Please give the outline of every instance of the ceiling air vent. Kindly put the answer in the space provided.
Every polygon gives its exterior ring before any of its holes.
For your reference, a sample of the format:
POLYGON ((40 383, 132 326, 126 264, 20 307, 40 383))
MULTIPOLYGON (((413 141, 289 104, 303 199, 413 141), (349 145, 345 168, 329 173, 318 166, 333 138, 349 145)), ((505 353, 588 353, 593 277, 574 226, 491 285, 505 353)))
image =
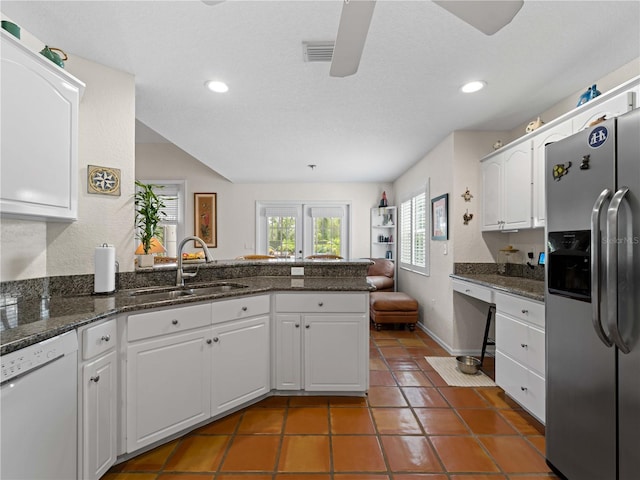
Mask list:
POLYGON ((329 41, 322 42, 303 42, 304 61, 309 62, 331 62, 332 60, 335 42, 329 41))

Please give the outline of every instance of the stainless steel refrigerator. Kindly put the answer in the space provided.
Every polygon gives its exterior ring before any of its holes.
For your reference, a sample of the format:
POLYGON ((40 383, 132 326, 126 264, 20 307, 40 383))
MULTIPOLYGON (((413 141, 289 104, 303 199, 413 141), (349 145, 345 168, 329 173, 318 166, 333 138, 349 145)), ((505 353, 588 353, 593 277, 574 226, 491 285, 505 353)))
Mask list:
POLYGON ((546 461, 558 473, 571 480, 634 480, 640 478, 640 109, 593 126, 546 147, 547 252, 545 301, 546 315, 546 461))

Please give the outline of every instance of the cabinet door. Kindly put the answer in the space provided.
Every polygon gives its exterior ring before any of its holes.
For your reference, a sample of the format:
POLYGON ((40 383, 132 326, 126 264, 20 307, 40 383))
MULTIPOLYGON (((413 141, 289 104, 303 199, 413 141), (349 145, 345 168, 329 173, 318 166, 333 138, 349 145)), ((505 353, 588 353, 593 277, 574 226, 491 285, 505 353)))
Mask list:
POLYGON ((300 390, 302 387, 301 374, 301 324, 302 322, 300 314, 276 314, 275 337, 275 388, 279 390, 300 390))
POLYGON ((572 134, 572 127, 570 121, 566 121, 554 127, 537 135, 533 139, 533 169, 534 173, 533 182, 533 227, 544 227, 546 222, 546 207, 545 188, 546 180, 552 178, 552 172, 545 173, 546 155, 545 145, 561 140, 572 134))
POLYGON ((364 315, 351 314, 347 315, 336 314, 334 315, 304 315, 304 378, 305 390, 312 391, 366 391, 368 387, 368 323, 364 315))
POLYGON ((502 169, 502 155, 497 155, 485 161, 481 164, 482 186, 482 230, 486 231, 495 230, 499 230, 502 226, 502 178, 503 174, 502 169))
POLYGON ((503 218, 503 229, 531 228, 532 204, 532 155, 530 142, 526 141, 506 150, 503 157, 503 187, 504 191, 503 218))
POLYGON ((1 96, 2 111, 1 136, 2 175, 0 190, 1 194, 0 205, 3 212, 24 216, 74 220, 77 216, 77 143, 79 88, 66 78, 71 76, 54 65, 46 65, 44 57, 27 51, 3 33, 1 67, 2 73, 1 96))
POLYGON ((117 383, 116 352, 113 351, 85 365, 82 370, 82 409, 81 468, 81 478, 88 480, 98 479, 115 463, 117 455, 117 383))
POLYGON ((269 316, 266 315, 242 321, 238 320, 217 326, 212 331, 212 382, 211 386, 212 410, 212 415, 217 415, 247 401, 258 397, 270 391, 270 351, 269 316))
POLYGON ((573 133, 578 132, 588 127, 590 123, 603 116, 609 119, 619 116, 629 111, 633 108, 635 103, 634 96, 634 92, 630 90, 617 95, 601 103, 591 107, 587 104, 582 108, 586 109, 581 113, 575 116, 572 120, 573 133))
POLYGON ((127 351, 127 448, 129 453, 206 419, 210 418, 211 362, 211 350, 204 341, 211 336, 211 330, 208 328, 181 334, 170 335, 156 339, 130 344, 127 351))

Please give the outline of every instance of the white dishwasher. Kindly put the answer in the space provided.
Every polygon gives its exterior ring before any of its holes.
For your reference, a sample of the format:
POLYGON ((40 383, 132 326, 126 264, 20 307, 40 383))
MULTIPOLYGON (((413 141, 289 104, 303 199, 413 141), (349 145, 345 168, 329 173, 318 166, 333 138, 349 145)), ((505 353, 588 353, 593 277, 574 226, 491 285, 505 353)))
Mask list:
POLYGON ((0 405, 0 479, 5 480, 76 480, 77 473, 77 333, 73 331, 1 356, 0 405))

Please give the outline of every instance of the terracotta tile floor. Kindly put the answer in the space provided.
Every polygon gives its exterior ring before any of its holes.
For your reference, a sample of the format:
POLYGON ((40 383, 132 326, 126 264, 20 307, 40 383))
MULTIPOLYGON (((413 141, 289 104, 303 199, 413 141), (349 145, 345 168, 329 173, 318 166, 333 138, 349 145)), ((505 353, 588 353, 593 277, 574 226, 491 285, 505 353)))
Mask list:
MULTIPOLYGON (((389 330, 371 331, 370 370, 370 390, 367 398, 333 397, 272 397, 112 468, 103 480, 539 480, 556 478, 544 462, 544 427, 520 408, 497 387, 483 388, 449 387, 422 357, 448 354, 422 331, 389 330)), ((493 358, 487 358, 485 372, 493 377, 493 358)))

